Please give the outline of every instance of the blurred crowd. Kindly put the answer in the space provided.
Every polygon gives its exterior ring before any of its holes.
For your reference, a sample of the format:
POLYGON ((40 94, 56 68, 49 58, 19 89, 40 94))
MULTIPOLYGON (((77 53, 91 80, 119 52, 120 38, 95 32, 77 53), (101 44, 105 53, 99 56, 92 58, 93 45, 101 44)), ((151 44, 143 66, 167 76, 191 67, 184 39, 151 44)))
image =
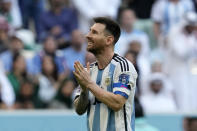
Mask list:
POLYGON ((93 17, 103 16, 112 18, 120 24, 121 30, 121 35, 119 40, 115 46, 115 52, 125 57, 133 63, 139 75, 137 82, 136 97, 141 104, 145 113, 152 113, 187 112, 193 112, 197 111, 197 14, 197 0, 98 0, 100 1, 92 0, 0 0, 0 109, 73 109, 72 97, 77 84, 72 72, 74 69, 74 61, 79 61, 84 65, 88 62, 95 62, 94 55, 86 51, 86 41, 85 36, 91 26, 93 17))

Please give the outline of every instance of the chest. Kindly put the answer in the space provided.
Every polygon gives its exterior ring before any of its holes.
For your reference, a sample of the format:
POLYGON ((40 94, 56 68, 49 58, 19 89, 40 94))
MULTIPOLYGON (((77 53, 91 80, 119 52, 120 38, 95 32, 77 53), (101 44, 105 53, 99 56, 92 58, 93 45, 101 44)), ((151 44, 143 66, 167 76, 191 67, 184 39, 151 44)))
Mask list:
MULTIPOLYGON (((111 65, 107 66, 104 70, 100 70, 96 67, 91 70, 91 78, 99 87, 100 88, 101 88, 106 91, 111 92, 112 92, 114 80, 115 70, 115 66, 111 65)), ((89 94, 89 98, 92 104, 94 103, 96 98, 94 96, 90 91, 89 94)))

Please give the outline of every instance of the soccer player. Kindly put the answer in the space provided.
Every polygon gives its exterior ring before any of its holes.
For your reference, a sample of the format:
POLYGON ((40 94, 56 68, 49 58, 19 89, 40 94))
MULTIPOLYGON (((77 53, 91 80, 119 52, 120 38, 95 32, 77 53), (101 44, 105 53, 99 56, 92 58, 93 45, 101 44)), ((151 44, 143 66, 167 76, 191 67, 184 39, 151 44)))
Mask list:
POLYGON ((134 96, 136 85, 137 74, 135 68, 129 61, 122 57, 114 53, 114 44, 118 41, 120 34, 120 28, 118 24, 112 20, 104 17, 98 17, 94 19, 94 25, 90 28, 90 32, 88 33, 86 37, 88 41, 87 51, 92 52, 95 56, 97 60, 95 63, 91 64, 87 63, 87 68, 84 68, 79 62, 75 62, 74 67, 75 69, 74 74, 80 86, 76 92, 75 96, 74 105, 77 113, 80 115, 84 114, 87 110, 87 122, 89 131, 134 131, 134 118, 135 120, 134 111, 134 96))

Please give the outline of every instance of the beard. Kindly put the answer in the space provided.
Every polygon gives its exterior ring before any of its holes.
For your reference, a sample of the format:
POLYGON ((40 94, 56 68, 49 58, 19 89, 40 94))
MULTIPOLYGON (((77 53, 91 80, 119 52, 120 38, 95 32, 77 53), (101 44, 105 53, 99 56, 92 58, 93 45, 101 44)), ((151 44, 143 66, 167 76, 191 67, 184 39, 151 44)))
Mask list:
POLYGON ((103 44, 102 45, 103 41, 99 41, 89 40, 88 45, 87 44, 86 50, 94 54, 95 55, 100 54, 104 49, 105 48, 103 44))
POLYGON ((104 49, 104 47, 90 47, 88 48, 87 46, 86 50, 94 54, 94 55, 101 54, 101 53, 104 49))

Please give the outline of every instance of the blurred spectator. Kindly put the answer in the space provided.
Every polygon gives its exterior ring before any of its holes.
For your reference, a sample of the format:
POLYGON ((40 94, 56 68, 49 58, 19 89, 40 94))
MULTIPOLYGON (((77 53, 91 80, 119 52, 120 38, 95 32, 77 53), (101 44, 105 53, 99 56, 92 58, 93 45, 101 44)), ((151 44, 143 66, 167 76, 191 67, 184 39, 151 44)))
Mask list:
POLYGON ((184 120, 184 131, 196 131, 197 127, 197 117, 186 117, 184 120))
POLYGON ((135 131, 159 131, 158 129, 147 123, 146 119, 144 115, 144 111, 140 102, 138 98, 136 96, 135 98, 135 119, 136 117, 135 122, 135 131))
POLYGON ((34 83, 31 82, 33 81, 26 79, 25 78, 23 82, 21 82, 21 86, 19 91, 19 95, 17 96, 15 105, 15 109, 31 109, 35 108, 35 102, 34 102, 36 98, 35 91, 34 83))
POLYGON ((158 73, 156 72, 161 73, 163 72, 163 68, 162 64, 164 64, 159 61, 154 61, 153 63, 152 61, 151 70, 152 73, 158 73))
POLYGON ((58 46, 58 47, 64 45, 66 41, 69 41, 71 36, 71 32, 78 27, 78 22, 76 12, 71 8, 65 7, 64 2, 64 0, 49 0, 50 8, 48 11, 44 11, 44 12, 40 17, 38 34, 37 34, 39 41, 41 41, 47 37, 49 35, 50 35, 56 38, 58 46))
POLYGON ((125 55, 125 58, 129 60, 134 66, 138 74, 138 78, 136 84, 136 88, 137 86, 136 91, 136 95, 139 96, 141 94, 140 83, 139 84, 141 76, 140 75, 139 67, 137 63, 138 52, 132 51, 133 50, 128 50, 125 55))
POLYGON ((137 18, 142 19, 149 19, 150 17, 152 7, 153 3, 157 0, 121 0, 123 1, 123 5, 127 6, 135 11, 136 13, 137 18))
POLYGON ((9 37, 8 33, 9 31, 9 25, 6 19, 4 18, 6 17, 0 16, 0 53, 1 53, 6 50, 8 49, 9 37))
POLYGON ((188 12, 185 16, 182 22, 180 23, 170 31, 168 38, 168 41, 166 53, 165 70, 169 76, 169 77, 173 83, 174 87, 177 87, 175 92, 176 94, 176 98, 179 109, 182 111, 196 110, 197 107, 196 100, 197 98, 195 93, 196 91, 197 84, 196 80, 197 76, 193 71, 192 73, 192 69, 197 67, 195 63, 197 59, 197 44, 196 46, 197 40, 195 34, 195 29, 197 25, 197 17, 196 13, 192 12, 188 12), (195 105, 196 107, 192 107, 195 105))
POLYGON ((11 71, 13 63, 13 58, 14 54, 19 53, 20 53, 23 48, 23 42, 18 37, 14 36, 13 35, 10 39, 9 48, 9 50, 5 51, 4 52, 0 54, 0 58, 3 63, 4 67, 6 71, 7 72, 11 71))
POLYGON ((90 62, 88 63, 92 63, 96 61, 96 59, 94 55, 95 54, 93 54, 90 52, 86 52, 85 63, 90 62))
POLYGON ((26 70, 26 66, 25 59, 21 54, 17 52, 17 54, 16 52, 13 56, 13 63, 12 68, 9 73, 8 76, 8 78, 12 85, 15 93, 16 99, 19 95, 20 89, 21 88, 21 84, 23 80, 28 78, 28 75, 26 70))
POLYGON ((43 13, 44 9, 45 0, 19 0, 19 3, 21 11, 23 23, 23 28, 27 29, 31 28, 29 27, 30 25, 30 20, 33 20, 36 33, 38 33, 38 27, 40 23, 39 22, 40 15, 43 13))
POLYGON ((39 75, 39 88, 38 95, 40 99, 43 104, 43 108, 47 108, 55 97, 59 87, 58 76, 58 72, 57 67, 54 61, 53 57, 49 56, 50 55, 45 55, 42 59, 42 67, 41 65, 42 71, 42 73, 43 74, 39 75))
POLYGON ((22 27, 21 13, 20 12, 18 4, 18 0, 1 0, 0 3, 0 15, 1 15, 5 16, 8 22, 12 27, 13 25, 13 28, 17 29, 22 27))
POLYGON ((141 53, 143 57, 144 56, 148 57, 150 49, 149 44, 149 40, 147 36, 144 32, 134 29, 135 16, 135 12, 132 10, 128 8, 123 8, 125 7, 121 8, 120 8, 118 17, 119 15, 118 21, 120 22, 121 30, 121 34, 120 38, 116 44, 115 47, 115 52, 116 52, 121 55, 124 56, 129 46, 129 43, 134 40, 139 41, 137 42, 141 43, 141 50, 140 55, 141 53))
MULTIPOLYGON (((165 36, 168 34, 169 30, 179 22, 181 22, 180 21, 185 13, 190 11, 194 10, 194 8, 193 3, 192 3, 188 0, 158 0, 154 5, 152 11, 152 18, 154 22, 154 32, 157 39, 158 41, 161 37, 161 39, 165 39, 165 36)), ((163 41, 164 40, 160 41, 163 42, 163 41)))
POLYGON ((35 39, 35 35, 33 31, 26 29, 20 29, 16 31, 15 30, 15 35, 20 39, 22 40, 24 45, 24 49, 27 51, 35 51, 37 46, 38 47, 40 46, 36 44, 35 39))
POLYGON ((150 19, 151 11, 153 4, 156 0, 123 0, 123 6, 127 6, 131 9, 133 9, 136 14, 137 19, 135 23, 135 28, 143 31, 147 34, 149 38, 151 50, 152 49, 156 47, 156 42, 155 37, 153 31, 153 21, 150 19))
POLYGON ((6 109, 12 108, 13 105, 15 101, 15 96, 12 86, 7 78, 7 77, 4 70, 2 63, 0 61, 0 108, 5 108, 3 109, 7 108, 6 109))
POLYGON ((84 47, 85 45, 86 47, 85 43, 85 39, 82 33, 78 30, 74 30, 72 33, 71 44, 72 45, 64 50, 64 58, 71 73, 74 69, 74 62, 77 61, 78 61, 84 65, 85 65, 85 61, 86 51, 84 47))
POLYGON ((141 88, 143 87, 144 80, 145 81, 147 76, 149 75, 150 71, 150 64, 148 56, 143 56, 141 52, 143 51, 141 51, 142 49, 142 45, 139 40, 132 40, 129 44, 127 48, 129 49, 127 50, 132 52, 135 59, 133 62, 134 62, 134 67, 135 65, 139 75, 137 76, 139 76, 137 80, 137 86, 139 93, 138 91, 139 95, 138 93, 139 96, 141 92, 141 88))
POLYGON ((40 50, 42 51, 36 53, 32 60, 32 64, 28 64, 30 65, 30 70, 31 74, 38 75, 40 73, 41 73, 42 64, 42 60, 45 55, 47 55, 51 56, 54 60, 56 64, 58 70, 58 74, 61 75, 63 75, 65 70, 65 62, 61 56, 61 55, 58 54, 57 50, 57 46, 56 42, 54 38, 50 36, 46 37, 46 38, 43 43, 43 50, 40 50))
POLYGON ((197 12, 197 0, 192 0, 193 3, 195 7, 195 11, 197 12))
POLYGON ((149 76, 148 84, 147 85, 148 87, 146 91, 141 95, 140 100, 144 109, 146 113, 166 113, 173 112, 177 110, 175 101, 173 95, 168 91, 167 84, 165 80, 166 79, 164 75, 160 73, 154 73, 149 76))
POLYGON ((57 108, 55 109, 64 108, 71 109, 73 107, 72 94, 75 88, 75 85, 73 80, 69 79, 66 79, 62 81, 59 88, 55 99, 51 104, 50 108, 57 108))
POLYGON ((78 10, 79 18, 79 28, 83 33, 87 33, 89 30, 90 26, 92 22, 93 21, 91 21, 93 17, 97 17, 101 16, 106 17, 110 17, 115 20, 118 9, 119 5, 120 7, 121 1, 122 0, 98 0, 100 1, 94 0, 72 0, 73 4, 76 8, 78 10))

